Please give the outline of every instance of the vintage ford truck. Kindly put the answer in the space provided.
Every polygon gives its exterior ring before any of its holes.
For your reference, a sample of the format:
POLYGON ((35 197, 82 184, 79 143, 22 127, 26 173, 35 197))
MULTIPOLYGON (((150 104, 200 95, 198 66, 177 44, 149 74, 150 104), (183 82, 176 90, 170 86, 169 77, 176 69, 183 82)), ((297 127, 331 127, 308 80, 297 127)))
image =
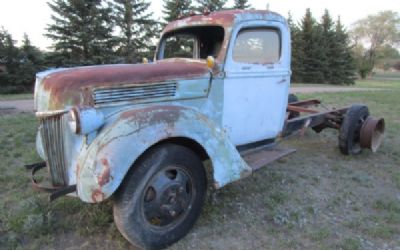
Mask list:
POLYGON ((44 162, 25 166, 32 171, 33 187, 51 193, 51 199, 66 195, 78 197, 84 202, 97 203, 112 198, 114 202, 114 216, 116 225, 123 235, 134 245, 145 248, 161 248, 176 242, 188 232, 199 216, 209 182, 217 189, 245 177, 266 164, 294 151, 275 147, 273 141, 309 127, 319 132, 326 128, 339 129, 339 147, 343 154, 356 154, 366 147, 375 152, 381 143, 384 127, 384 120, 370 117, 367 106, 357 105, 346 108, 321 111, 309 108, 320 104, 319 100, 298 101, 291 95, 288 102, 291 68, 291 38, 287 23, 281 15, 268 11, 253 11, 232 10, 185 17, 168 24, 162 34, 153 63, 130 65, 107 65, 53 70, 37 74, 35 90, 35 111, 40 123, 37 139, 37 150, 44 162), (50 176, 48 185, 38 182, 35 177, 36 172, 47 167, 50 176), (203 163, 206 159, 210 161, 211 168, 208 175, 203 163))

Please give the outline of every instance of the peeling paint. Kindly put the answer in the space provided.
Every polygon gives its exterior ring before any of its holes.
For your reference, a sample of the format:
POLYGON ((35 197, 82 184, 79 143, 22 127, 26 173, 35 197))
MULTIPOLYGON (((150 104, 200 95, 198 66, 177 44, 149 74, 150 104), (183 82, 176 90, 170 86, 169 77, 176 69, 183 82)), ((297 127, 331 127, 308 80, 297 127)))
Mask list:
POLYGON ((205 60, 176 58, 157 61, 149 64, 123 65, 106 65, 57 70, 38 74, 35 90, 35 107, 39 115, 49 115, 60 112, 66 113, 73 108, 91 109, 101 112, 104 116, 101 126, 96 126, 92 137, 73 133, 66 122, 64 126, 65 147, 70 185, 76 184, 78 196, 85 202, 100 202, 108 198, 116 191, 133 163, 147 150, 154 145, 166 139, 178 137, 191 140, 203 147, 211 160, 215 187, 220 188, 232 182, 248 176, 253 170, 243 161, 223 124, 224 101, 226 93, 224 89, 226 74, 225 70, 227 55, 235 27, 246 21, 265 20, 277 21, 287 26, 286 21, 278 14, 267 11, 251 11, 231 10, 189 17, 170 23, 163 32, 162 36, 173 30, 202 25, 213 25, 223 27, 225 34, 220 53, 216 59, 216 66, 210 71, 205 60), (145 95, 143 87, 154 90, 158 85, 162 88, 172 88, 175 92, 166 97, 155 98, 150 100, 145 95), (118 97, 125 93, 124 88, 137 88, 128 95, 136 96, 143 92, 143 97, 139 100, 119 102, 118 97), (112 101, 96 104, 96 89, 107 100, 109 92, 114 94, 112 101), (172 87, 165 87, 165 83, 173 83, 172 87))
POLYGON ((105 195, 99 190, 97 189, 93 191, 91 197, 91 202, 96 203, 103 201, 105 199, 105 195))
POLYGON ((150 64, 120 65, 108 65, 83 67, 67 69, 60 72, 51 73, 42 80, 36 83, 38 93, 36 98, 37 106, 37 111, 46 111, 63 109, 67 106, 82 106, 94 102, 88 99, 90 90, 97 87, 106 87, 121 86, 129 84, 145 84, 162 82, 168 80, 190 79, 202 77, 209 75, 209 70, 204 62, 198 60, 196 61, 184 59, 169 59, 150 64))
POLYGON ((101 188, 102 187, 107 184, 110 180, 110 172, 111 170, 110 165, 107 159, 106 158, 100 159, 103 166, 103 170, 101 175, 99 176, 98 177, 98 184, 101 188))
POLYGON ((145 109, 132 111, 128 111, 120 115, 118 119, 112 124, 107 126, 88 149, 87 154, 80 159, 82 163, 83 167, 78 178, 78 194, 81 199, 88 202, 92 202, 93 192, 90 190, 100 190, 104 194, 103 198, 108 198, 116 190, 134 161, 150 147, 165 139, 173 137, 182 137, 191 139, 202 145, 208 154, 211 160, 213 168, 213 175, 216 183, 216 187, 221 187, 233 181, 238 180, 242 177, 251 173, 251 169, 242 159, 236 149, 219 126, 197 111, 188 108, 176 106, 153 106, 145 109), (114 160, 108 163, 113 171, 111 172, 110 177, 113 181, 101 186, 96 179, 93 179, 96 169, 101 169, 103 166, 96 166, 99 164, 104 165, 101 161, 105 155, 114 160))

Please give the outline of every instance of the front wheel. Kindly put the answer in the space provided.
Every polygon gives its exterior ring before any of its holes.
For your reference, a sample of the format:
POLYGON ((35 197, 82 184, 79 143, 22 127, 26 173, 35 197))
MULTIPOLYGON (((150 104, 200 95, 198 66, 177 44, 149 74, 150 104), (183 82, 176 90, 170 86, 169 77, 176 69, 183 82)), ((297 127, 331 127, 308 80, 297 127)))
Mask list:
POLYGON ((164 144, 151 149, 136 163, 126 177, 117 194, 114 205, 114 220, 119 230, 132 244, 143 248, 156 249, 168 246, 185 236, 192 227, 200 214, 204 201, 207 185, 206 174, 200 158, 190 149, 174 144, 164 144))

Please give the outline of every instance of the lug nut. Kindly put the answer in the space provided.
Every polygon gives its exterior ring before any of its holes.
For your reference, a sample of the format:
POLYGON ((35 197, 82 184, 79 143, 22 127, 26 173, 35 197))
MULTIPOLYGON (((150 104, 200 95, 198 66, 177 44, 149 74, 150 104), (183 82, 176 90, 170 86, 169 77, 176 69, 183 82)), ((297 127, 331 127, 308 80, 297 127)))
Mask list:
POLYGON ((177 216, 176 215, 176 212, 172 210, 173 211, 169 211, 169 214, 173 217, 177 216))

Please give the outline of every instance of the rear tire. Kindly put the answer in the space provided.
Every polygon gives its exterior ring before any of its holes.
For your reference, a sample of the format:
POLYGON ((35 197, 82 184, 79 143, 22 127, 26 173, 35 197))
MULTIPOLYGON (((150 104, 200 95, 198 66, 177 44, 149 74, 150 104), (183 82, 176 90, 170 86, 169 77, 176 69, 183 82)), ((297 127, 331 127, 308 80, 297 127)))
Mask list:
POLYGON ((299 98, 294 94, 289 94, 288 99, 288 103, 298 102, 299 100, 299 98))
POLYGON ((339 131, 339 147, 342 154, 347 155, 355 155, 361 153, 362 149, 360 145, 360 132, 363 124, 366 119, 369 115, 369 111, 367 106, 361 105, 353 105, 348 109, 346 113, 339 131))
POLYGON ((191 150, 185 147, 173 144, 163 144, 150 149, 130 170, 115 197, 114 210, 114 219, 117 227, 127 240, 136 246, 148 249, 159 249, 169 246, 185 236, 192 227, 200 215, 206 192, 207 182, 205 170, 199 157, 191 150))

